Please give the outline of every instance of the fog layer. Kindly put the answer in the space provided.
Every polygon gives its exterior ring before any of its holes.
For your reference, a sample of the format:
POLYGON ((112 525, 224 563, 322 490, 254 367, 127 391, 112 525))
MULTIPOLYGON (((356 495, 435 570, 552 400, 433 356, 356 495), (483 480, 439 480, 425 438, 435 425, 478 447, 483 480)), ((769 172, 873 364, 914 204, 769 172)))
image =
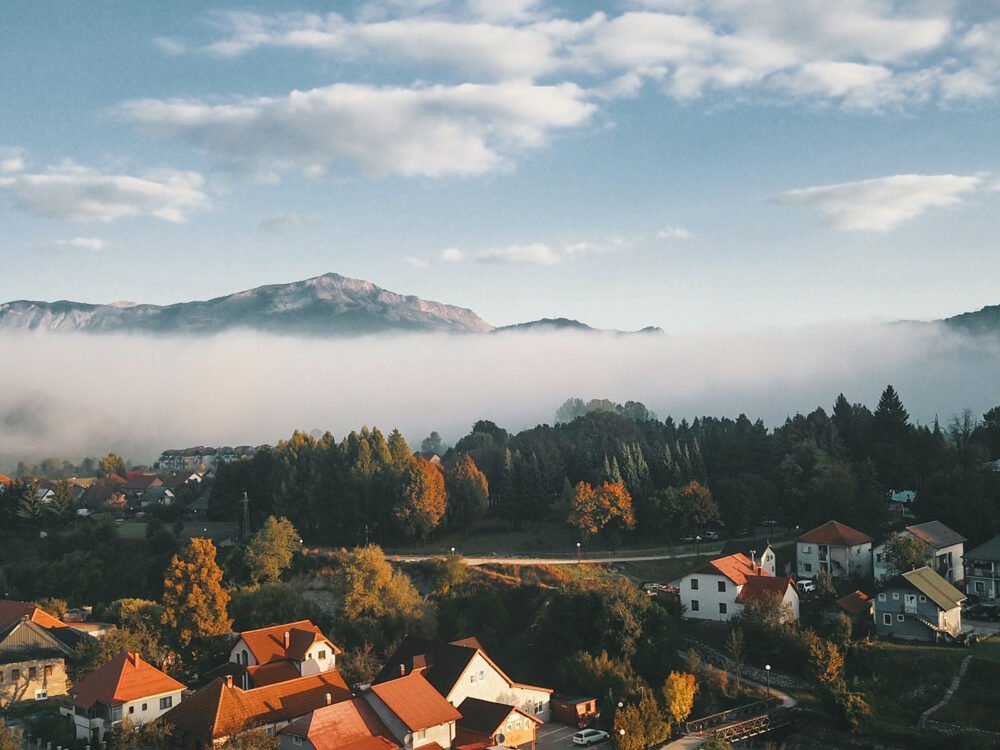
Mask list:
POLYGON ((927 424, 938 414, 944 422, 967 406, 977 415, 1000 402, 1000 346, 994 339, 971 339, 935 325, 869 325, 798 328, 792 330, 671 336, 623 336, 577 333, 516 333, 462 336, 406 335, 356 339, 319 340, 240 333, 204 338, 18 334, 0 335, 0 466, 47 456, 75 459, 115 450, 135 461, 151 461, 165 448, 273 443, 297 429, 331 431, 338 437, 365 424, 400 428, 415 447, 432 429, 454 442, 480 417, 514 430, 553 420, 556 409, 568 397, 642 401, 661 417, 736 416, 741 412, 774 426, 798 411, 830 407, 838 393, 874 407, 885 384, 894 384, 914 420, 927 424))

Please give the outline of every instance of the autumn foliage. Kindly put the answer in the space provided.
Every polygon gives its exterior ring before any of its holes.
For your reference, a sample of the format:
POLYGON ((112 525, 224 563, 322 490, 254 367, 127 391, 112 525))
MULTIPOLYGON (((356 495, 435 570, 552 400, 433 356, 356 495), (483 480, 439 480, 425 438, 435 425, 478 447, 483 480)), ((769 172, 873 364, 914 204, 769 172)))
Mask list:
POLYGON ((673 671, 669 675, 662 688, 662 692, 667 716, 674 725, 684 722, 690 714, 693 708, 695 696, 698 690, 697 680, 693 674, 673 671))
POLYGON ((622 482, 612 483, 606 482, 596 489, 586 482, 580 482, 574 489, 569 516, 567 520, 569 524, 590 534, 597 534, 611 524, 622 530, 634 529, 636 523, 631 496, 622 482))
POLYGON ((400 532, 406 537, 416 537, 423 540, 439 525, 446 511, 447 501, 444 476, 440 468, 434 464, 421 458, 414 458, 410 462, 404 474, 404 480, 401 495, 392 512, 393 519, 400 532))
POLYGON ((181 646, 187 646, 193 641, 230 633, 232 622, 227 613, 229 595, 222 585, 222 572, 216 561, 216 548, 210 539, 192 538, 187 546, 174 555, 166 571, 164 586, 162 623, 173 630, 181 646))

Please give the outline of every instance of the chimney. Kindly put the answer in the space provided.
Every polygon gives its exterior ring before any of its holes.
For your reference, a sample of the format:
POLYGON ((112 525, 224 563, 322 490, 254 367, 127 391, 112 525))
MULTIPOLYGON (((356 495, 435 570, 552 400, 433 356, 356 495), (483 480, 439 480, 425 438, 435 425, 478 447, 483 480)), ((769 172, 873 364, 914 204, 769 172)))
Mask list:
POLYGON ((231 675, 226 675, 225 677, 225 681, 226 687, 231 688, 233 687, 233 676, 231 675))
POLYGON ((283 635, 284 647, 287 650, 290 646, 290 631, 285 631, 283 635))
POLYGON ((401 677, 406 675, 406 668, 404 663, 400 663, 399 667, 400 675, 401 677))
POLYGON ((325 695, 325 699, 326 705, 331 705, 332 703, 332 697, 331 693, 327 692, 325 695))

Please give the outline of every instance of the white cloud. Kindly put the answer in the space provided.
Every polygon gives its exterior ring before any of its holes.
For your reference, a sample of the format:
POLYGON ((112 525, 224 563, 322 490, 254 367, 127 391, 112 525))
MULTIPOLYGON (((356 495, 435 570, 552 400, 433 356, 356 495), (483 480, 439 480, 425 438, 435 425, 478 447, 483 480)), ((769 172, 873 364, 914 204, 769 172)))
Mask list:
POLYGON ((278 212, 270 215, 264 218, 257 226, 257 230, 261 232, 277 232, 303 225, 316 219, 315 215, 293 212, 278 212))
POLYGON ((14 173, 22 171, 26 168, 25 153, 23 149, 15 148, 0 148, 0 175, 14 173))
POLYGON ((16 208, 37 217, 86 222, 91 221, 108 222, 131 216, 150 216, 173 222, 184 221, 190 213, 207 208, 210 202, 203 188, 205 179, 196 172, 164 169, 152 170, 136 175, 105 172, 66 161, 38 173, 18 173, 12 176, 0 177, 0 191, 5 191, 16 208))
POLYGON ((685 240, 690 239, 693 235, 689 230, 681 226, 668 225, 659 231, 656 236, 660 239, 670 239, 685 240))
POLYGON ((64 239, 56 240, 55 245, 60 246, 71 247, 90 250, 101 250, 105 248, 107 244, 103 239, 91 237, 76 237, 69 239, 64 239))
POLYGON ((511 245, 486 251, 476 259, 482 263, 512 264, 554 265, 562 261, 562 256, 548 245, 541 243, 534 243, 525 245, 511 245))
POLYGON ((800 203, 810 206, 819 212, 830 225, 839 229, 859 231, 887 231, 933 208, 952 206, 963 201, 964 196, 980 187, 983 181, 981 176, 929 175, 908 174, 849 183, 800 189, 787 192, 780 200, 784 202, 800 203))
POLYGON ((459 262, 463 260, 465 256, 463 252, 457 248, 447 248, 441 252, 441 260, 447 262, 459 262))
POLYGON ((187 46, 184 42, 174 38, 168 37, 155 37, 152 41, 155 46, 168 55, 174 56, 183 54, 188 50, 187 46))
POLYGON ((523 151, 544 145, 551 131, 581 125, 595 110, 580 87, 570 83, 548 86, 519 82, 488 85, 482 84, 397 88, 342 84, 304 91, 294 91, 285 97, 246 99, 226 104, 213 104, 196 100, 142 100, 125 103, 118 115, 155 138, 185 140, 234 170, 267 177, 292 168, 312 175, 349 167, 373 176, 395 175, 432 177, 481 174, 506 167, 523 151))
POLYGON ((410 267, 420 269, 427 268, 430 264, 429 259, 420 257, 408 256, 404 260, 410 267))

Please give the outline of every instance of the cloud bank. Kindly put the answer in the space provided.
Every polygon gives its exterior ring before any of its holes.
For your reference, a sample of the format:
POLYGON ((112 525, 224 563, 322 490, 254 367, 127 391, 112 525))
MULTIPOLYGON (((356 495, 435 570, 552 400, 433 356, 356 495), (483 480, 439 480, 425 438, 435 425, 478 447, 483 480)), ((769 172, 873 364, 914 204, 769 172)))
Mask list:
POLYGON ((978 415, 997 404, 995 377, 1000 368, 1000 344, 966 338, 933 325, 855 325, 817 327, 749 334, 717 333, 676 336, 626 336, 547 333, 464 336, 409 335, 347 340, 320 340, 241 334, 204 338, 164 338, 3 334, 0 344, 9 362, 31 362, 31 366, 0 369, 0 468, 21 458, 77 458, 117 449, 135 460, 152 460, 163 449, 195 445, 275 443, 296 428, 330 430, 338 437, 365 424, 400 428, 414 445, 433 429, 452 441, 465 434, 474 420, 488 417, 514 431, 552 420, 556 408, 569 396, 642 401, 659 414, 690 418, 701 415, 760 417, 773 426, 798 411, 831 406, 838 393, 873 406, 887 382, 897 387, 913 419, 927 424, 938 414, 943 421, 968 406, 978 415))

